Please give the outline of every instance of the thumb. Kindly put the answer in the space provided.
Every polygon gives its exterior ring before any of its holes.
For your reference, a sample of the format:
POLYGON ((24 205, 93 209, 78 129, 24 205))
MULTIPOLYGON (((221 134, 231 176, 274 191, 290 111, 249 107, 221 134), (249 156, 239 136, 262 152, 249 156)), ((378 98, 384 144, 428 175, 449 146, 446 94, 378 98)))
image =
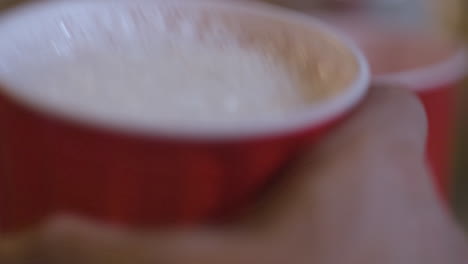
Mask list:
MULTIPOLYGON (((368 96, 352 117, 317 146, 313 146, 302 158, 295 163, 282 182, 271 193, 271 197, 267 197, 260 206, 266 206, 262 211, 288 216, 291 212, 283 214, 282 210, 299 211, 296 207, 300 208, 318 196, 323 204, 330 208, 329 202, 348 202, 349 196, 358 196, 380 194, 386 198, 390 197, 401 198, 401 193, 413 193, 408 189, 418 189, 418 194, 424 192, 423 198, 432 199, 433 194, 430 179, 425 166, 424 157, 427 125, 423 108, 415 96, 404 90, 391 87, 374 87, 368 96), (383 195, 381 191, 389 192, 383 195)), ((278 217, 265 217, 274 220, 278 217)))
POLYGON ((275 234, 277 240, 294 248, 307 247, 318 263, 373 263, 378 262, 375 254, 381 254, 380 263, 458 263, 450 260, 459 256, 463 252, 462 233, 449 215, 443 208, 438 198, 425 162, 425 148, 427 124, 423 108, 418 99, 410 93, 402 89, 385 87, 374 87, 366 100, 351 119, 344 124, 321 144, 313 148, 294 167, 285 179, 265 202, 256 218, 266 229, 267 233, 275 234), (450 256, 440 257, 439 252, 448 252, 450 256))

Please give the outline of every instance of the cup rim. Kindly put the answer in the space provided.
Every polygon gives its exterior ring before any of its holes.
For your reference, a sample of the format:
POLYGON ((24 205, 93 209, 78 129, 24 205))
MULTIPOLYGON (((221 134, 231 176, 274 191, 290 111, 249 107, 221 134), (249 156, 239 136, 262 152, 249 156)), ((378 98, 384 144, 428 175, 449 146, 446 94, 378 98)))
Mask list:
MULTIPOLYGON (((183 4, 185 6, 193 5, 232 12, 239 12, 250 15, 266 17, 277 20, 291 22, 308 27, 313 27, 336 39, 346 46, 354 57, 358 65, 358 71, 355 80, 339 94, 318 104, 314 104, 297 113, 292 113, 290 117, 281 119, 245 122, 240 122, 232 126, 216 125, 205 125, 201 126, 191 125, 151 126, 130 122, 107 120, 91 115, 84 115, 75 110, 68 110, 45 103, 40 103, 24 94, 19 94, 14 88, 2 87, 2 93, 19 103, 39 112, 65 120, 89 127, 109 129, 113 131, 143 135, 193 140, 240 140, 260 138, 286 136, 320 127, 339 118, 358 104, 365 95, 369 87, 370 79, 370 68, 364 54, 356 44, 334 27, 307 15, 301 14, 263 3, 257 3, 241 4, 228 1, 200 1, 158 0, 149 2, 143 1, 121 2, 74 2, 70 1, 34 3, 13 11, 18 15, 25 15, 34 18, 42 12, 53 12, 58 10, 73 13, 73 9, 65 9, 78 5, 84 7, 100 4, 102 8, 119 3, 124 5, 139 4, 156 5, 166 3, 173 5, 183 4)), ((17 16, 13 16, 14 21, 17 16)))
POLYGON ((435 90, 446 85, 455 83, 463 79, 468 73, 468 49, 465 47, 461 47, 454 51, 452 55, 445 59, 437 63, 426 65, 428 66, 417 67, 413 69, 405 70, 391 73, 379 74, 373 77, 374 83, 378 83, 394 85, 403 85, 416 92, 423 92, 435 90))

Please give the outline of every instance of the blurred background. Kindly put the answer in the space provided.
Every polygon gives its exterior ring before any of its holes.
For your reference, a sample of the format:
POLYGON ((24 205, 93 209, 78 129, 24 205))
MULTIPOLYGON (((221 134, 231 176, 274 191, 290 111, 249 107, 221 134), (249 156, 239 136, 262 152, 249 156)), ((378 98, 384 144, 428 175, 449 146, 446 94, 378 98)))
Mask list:
MULTIPOLYGON (((366 27, 376 22, 396 26, 430 29, 459 42, 464 41, 468 44, 468 1, 464 0, 263 0, 267 2, 288 8, 322 17, 340 25, 352 23, 356 27, 366 27)), ((457 123, 455 147, 456 157, 453 162, 453 170, 454 180, 450 182, 452 190, 449 198, 460 219, 468 226, 468 136, 468 103, 468 81, 465 80, 459 89, 457 123)), ((41 1, 47 0, 0 0, 0 11, 5 12, 9 9, 26 2, 41 1)), ((218 0, 222 1, 236 1, 243 2, 255 0, 218 0)))

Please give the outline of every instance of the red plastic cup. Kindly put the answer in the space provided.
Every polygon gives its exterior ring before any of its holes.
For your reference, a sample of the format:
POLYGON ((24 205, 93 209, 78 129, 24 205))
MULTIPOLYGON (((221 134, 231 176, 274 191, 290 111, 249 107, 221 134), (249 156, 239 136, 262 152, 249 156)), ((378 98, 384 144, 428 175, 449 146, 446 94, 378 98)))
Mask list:
POLYGON ((428 120, 427 158, 435 177, 435 182, 437 187, 444 199, 448 199, 451 191, 455 149, 457 98, 458 89, 467 72, 466 65, 467 55, 464 49, 453 50, 452 55, 444 59, 437 63, 416 68, 393 73, 376 75, 374 79, 378 82, 396 85, 402 85, 417 93, 425 107, 428 120))
MULTIPOLYGON (((71 213, 103 221, 135 227, 159 227, 167 225, 183 225, 225 220, 241 212, 266 186, 279 170, 308 144, 320 140, 357 105, 366 93, 370 77, 366 60, 354 45, 326 26, 306 16, 259 4, 239 5, 235 3, 217 2, 152 1, 143 3, 101 2, 48 3, 26 7, 4 18, 0 24, 1 43, 0 48, 0 64, 9 42, 18 47, 34 47, 44 38, 42 33, 48 20, 61 16, 65 18, 95 16, 97 22, 88 26, 95 28, 98 23, 108 24, 107 15, 111 12, 137 6, 138 11, 149 15, 146 19, 158 19, 158 14, 168 14, 173 24, 186 15, 212 15, 205 22, 216 24, 228 19, 232 24, 253 36, 260 36, 261 45, 284 40, 294 49, 295 41, 309 39, 311 45, 301 45, 306 49, 316 43, 316 34, 322 34, 351 54, 357 70, 343 91, 329 99, 293 113, 286 119, 275 119, 252 123, 248 122, 229 127, 188 126, 183 129, 150 127, 134 124, 99 119, 71 109, 58 108, 39 100, 31 93, 23 93, 4 82, 0 94, 0 230, 15 231, 35 224, 54 214, 71 213)), ((48 42, 53 40, 53 34, 46 34, 48 42)), ((24 55, 32 50, 21 50, 24 55)))

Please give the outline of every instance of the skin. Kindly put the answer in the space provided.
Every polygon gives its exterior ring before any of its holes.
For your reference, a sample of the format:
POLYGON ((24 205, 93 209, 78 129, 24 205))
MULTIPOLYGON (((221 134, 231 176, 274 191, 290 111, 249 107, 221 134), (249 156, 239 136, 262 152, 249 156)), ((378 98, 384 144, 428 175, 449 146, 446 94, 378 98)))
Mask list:
POLYGON ((322 264, 438 264, 444 263, 457 264, 466 263, 468 249, 463 232, 437 196, 424 160, 424 145, 426 137, 426 122, 423 108, 415 96, 405 90, 396 88, 374 87, 367 98, 354 115, 318 145, 313 147, 290 170, 281 182, 240 221, 228 226, 162 232, 126 230, 69 217, 63 217, 50 221, 37 230, 30 232, 0 236, 0 263, 5 264, 160 264, 208 264, 212 263, 235 264, 247 263, 266 264, 286 263, 297 264, 317 263, 322 264))

